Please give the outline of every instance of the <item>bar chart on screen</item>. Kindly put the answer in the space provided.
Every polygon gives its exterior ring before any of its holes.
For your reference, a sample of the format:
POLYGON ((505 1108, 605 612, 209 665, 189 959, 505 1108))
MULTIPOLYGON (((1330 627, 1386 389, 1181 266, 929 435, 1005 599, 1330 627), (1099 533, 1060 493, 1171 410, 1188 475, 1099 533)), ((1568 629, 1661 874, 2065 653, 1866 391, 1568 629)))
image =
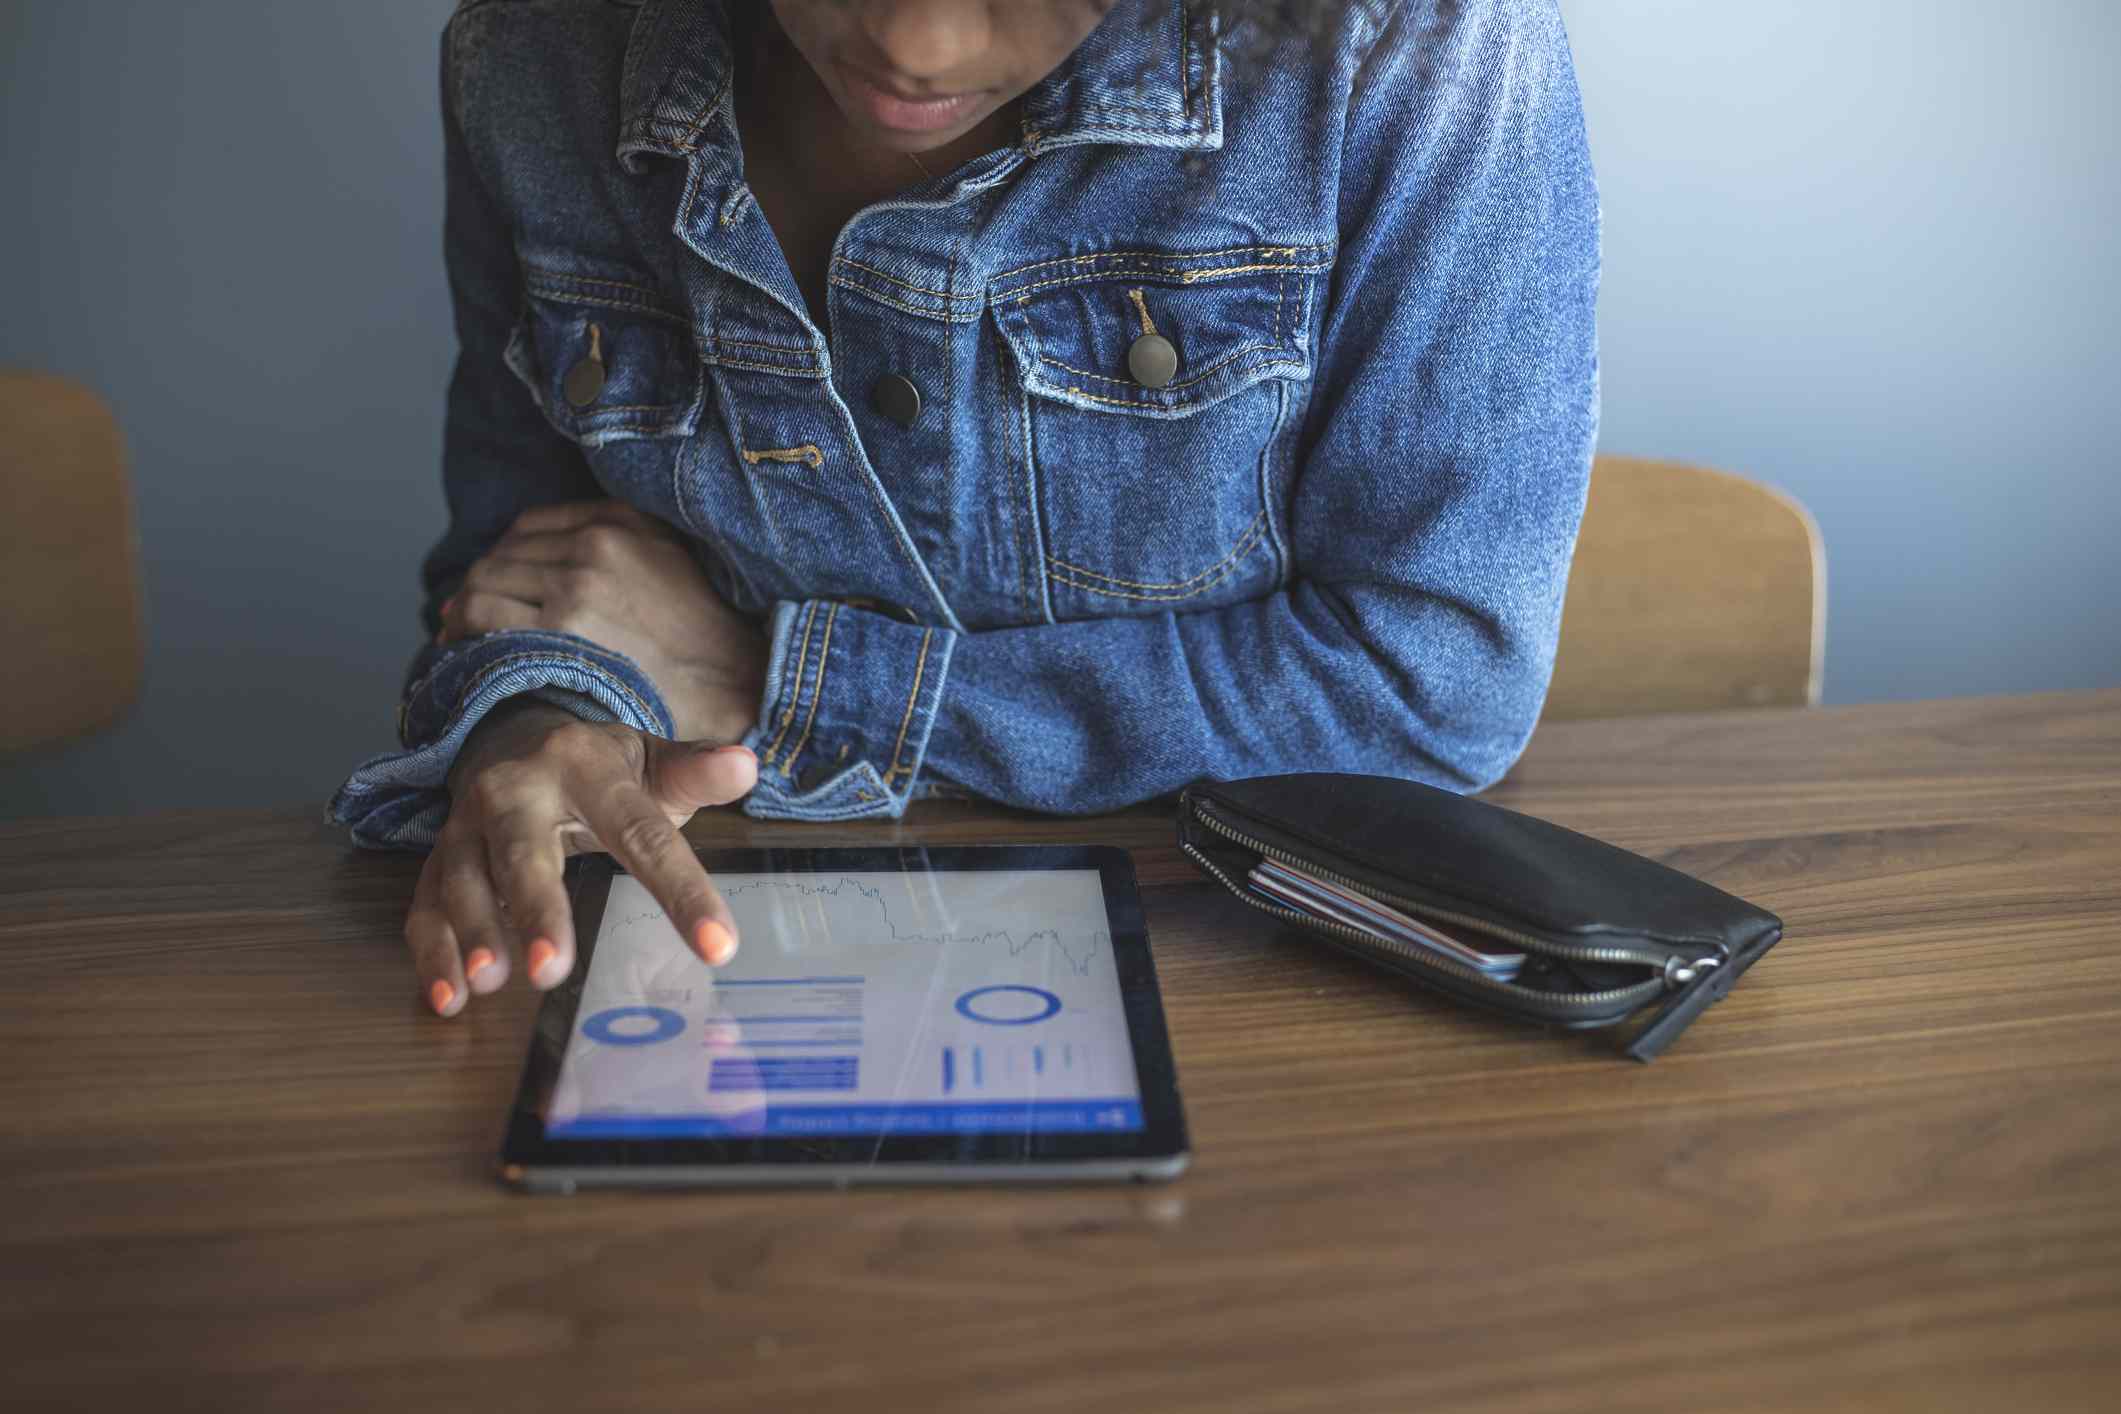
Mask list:
POLYGON ((664 915, 637 881, 622 876, 613 883, 551 1121, 573 1134, 910 1132, 1139 1127, 1139 1089, 1095 870, 722 874, 715 881, 737 919, 742 945, 731 964, 710 969, 678 945, 664 915), (692 999, 683 1007, 655 1002, 657 995, 692 999))

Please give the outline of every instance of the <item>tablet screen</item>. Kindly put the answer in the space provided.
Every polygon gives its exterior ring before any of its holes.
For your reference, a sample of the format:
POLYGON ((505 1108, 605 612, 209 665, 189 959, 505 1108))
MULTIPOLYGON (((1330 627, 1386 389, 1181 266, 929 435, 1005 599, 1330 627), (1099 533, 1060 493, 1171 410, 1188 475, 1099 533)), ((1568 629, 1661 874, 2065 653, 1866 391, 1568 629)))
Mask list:
POLYGON ((737 918, 743 945, 732 964, 712 969, 686 950, 651 895, 629 875, 614 876, 544 1124, 551 1140, 1129 1132, 1143 1129, 1141 1095, 1097 869, 716 874, 716 882, 737 918))

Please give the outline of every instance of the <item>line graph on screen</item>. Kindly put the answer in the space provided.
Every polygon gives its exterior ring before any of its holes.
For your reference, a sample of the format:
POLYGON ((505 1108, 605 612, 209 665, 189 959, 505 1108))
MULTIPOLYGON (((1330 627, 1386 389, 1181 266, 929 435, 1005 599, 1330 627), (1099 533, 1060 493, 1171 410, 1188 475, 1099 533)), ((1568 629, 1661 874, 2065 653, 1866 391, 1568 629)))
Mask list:
MULTIPOLYGON (((955 946, 1002 945, 1010 958, 1019 958, 1034 947, 1045 946, 1077 976, 1089 976, 1093 961, 1110 946, 1110 933, 1099 929, 1072 939, 1058 928, 1040 928, 1020 932, 1009 928, 927 931, 917 927, 903 927, 893 914, 883 891, 844 874, 829 883, 793 878, 763 878, 719 885, 723 896, 735 907, 738 900, 754 894, 768 901, 830 901, 834 939, 850 943, 866 937, 880 943, 955 946)), ((620 916, 612 926, 627 930, 666 919, 661 909, 647 909, 620 916)))

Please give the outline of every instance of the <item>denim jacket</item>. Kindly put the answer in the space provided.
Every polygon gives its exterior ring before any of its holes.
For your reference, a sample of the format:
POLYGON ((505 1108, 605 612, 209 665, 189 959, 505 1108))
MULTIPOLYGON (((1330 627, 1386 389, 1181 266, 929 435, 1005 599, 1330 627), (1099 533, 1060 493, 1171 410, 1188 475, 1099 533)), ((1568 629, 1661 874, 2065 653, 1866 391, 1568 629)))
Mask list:
MULTIPOLYGON (((1122 0, 1082 48, 1024 97, 1021 139, 864 209, 840 234, 830 264, 829 329, 815 324, 745 180, 734 118, 728 21, 720 0, 464 0, 445 32, 446 252, 461 350, 448 398, 444 465, 450 524, 425 565, 426 619, 524 508, 561 500, 620 497, 685 533, 715 590, 771 633, 751 815, 819 820, 896 816, 915 797, 961 793, 1052 812, 1107 810, 1209 778, 1335 768, 1476 789, 1500 777, 1527 742, 1545 693, 1596 430, 1598 209, 1575 78, 1555 0, 1354 0, 1331 33, 1265 52, 1199 0, 1122 0), (592 397, 568 376, 593 356, 605 377, 592 397)), ((363 844, 424 847, 446 816, 449 763, 482 714, 519 692, 667 736, 671 714, 635 663, 568 634, 507 631, 418 652, 400 710, 401 751, 362 764, 332 806, 363 844)))

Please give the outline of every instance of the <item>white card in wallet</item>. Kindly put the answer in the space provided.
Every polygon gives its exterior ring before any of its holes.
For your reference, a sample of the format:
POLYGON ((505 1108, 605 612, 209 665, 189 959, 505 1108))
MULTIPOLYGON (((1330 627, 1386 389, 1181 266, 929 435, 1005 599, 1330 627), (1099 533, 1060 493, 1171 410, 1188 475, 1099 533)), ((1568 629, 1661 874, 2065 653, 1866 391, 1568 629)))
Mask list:
POLYGON ((1514 977, 1525 959, 1522 953, 1490 953, 1468 945, 1378 901, 1314 875, 1266 859, 1248 872, 1249 883, 1278 903, 1387 939, 1410 943, 1504 981, 1514 977))

